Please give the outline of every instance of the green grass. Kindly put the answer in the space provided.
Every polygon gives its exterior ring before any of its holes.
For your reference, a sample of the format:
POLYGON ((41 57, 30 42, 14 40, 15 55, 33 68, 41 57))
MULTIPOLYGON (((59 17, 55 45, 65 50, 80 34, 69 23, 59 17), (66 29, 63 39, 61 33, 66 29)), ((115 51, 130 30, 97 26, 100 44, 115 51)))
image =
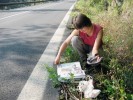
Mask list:
MULTIPOLYGON (((93 22, 99 24, 103 27, 104 34, 103 39, 104 44, 103 46, 103 50, 101 54, 104 58, 101 64, 101 69, 100 71, 96 71, 93 75, 95 82, 95 88, 97 88, 101 90, 101 92, 97 99, 98 100, 133 100, 133 72, 133 34, 132 36, 133 30, 133 11, 132 13, 133 6, 132 8, 133 1, 129 0, 124 0, 123 5, 121 5, 120 9, 118 9, 114 6, 110 6, 108 7, 108 11, 104 10, 104 2, 105 0, 80 0, 76 3, 74 12, 71 14, 74 16, 79 12, 83 13, 89 17, 90 17, 93 22)), ((61 60, 62 63, 72 62, 79 61, 79 56, 77 52, 73 49, 71 45, 66 49, 66 50, 61 60)), ((53 80, 54 86, 59 86, 60 84, 57 79, 58 77, 56 71, 50 68, 47 68, 48 72, 51 73, 49 77, 53 80)), ((107 0, 112 5, 111 1, 113 0, 107 0)), ((73 86, 71 83, 70 87, 75 90, 72 86, 73 86)))
MULTIPOLYGON (((133 39, 133 34, 132 36, 133 30, 133 12, 131 11, 132 7, 133 1, 127 0, 123 2, 123 4, 120 9, 115 9, 117 8, 113 6, 109 6, 107 11, 104 10, 104 0, 79 0, 76 5, 75 8, 75 12, 71 15, 75 15, 79 12, 83 13, 90 17, 93 22, 96 23, 100 24, 104 29, 104 35, 103 39, 104 43, 103 47, 104 49, 102 53, 102 55, 104 58, 103 62, 101 63, 102 67, 102 70, 98 73, 94 73, 94 77, 97 83, 96 82, 96 87, 100 89, 102 91, 98 97, 98 100, 104 100, 102 99, 109 100, 132 100, 133 96, 133 78, 132 80, 133 72, 133 39), (107 69, 105 73, 103 73, 103 69, 104 70, 107 69), (118 10, 122 10, 120 14, 118 10)), ((78 54, 73 50, 71 46, 70 45, 65 52, 64 57, 63 55, 64 61, 62 62, 71 62, 79 60, 78 54)), ((110 1, 109 3, 111 3, 111 0, 110 1)))

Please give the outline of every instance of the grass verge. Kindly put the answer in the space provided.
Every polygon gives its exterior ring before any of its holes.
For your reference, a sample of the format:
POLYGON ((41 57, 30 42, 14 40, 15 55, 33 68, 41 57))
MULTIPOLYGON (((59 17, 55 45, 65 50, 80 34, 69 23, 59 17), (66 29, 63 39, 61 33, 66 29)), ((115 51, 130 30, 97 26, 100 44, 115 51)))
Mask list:
MULTIPOLYGON (((79 12, 83 13, 89 17, 90 17, 93 22, 101 25, 104 29, 104 36, 103 38, 104 44, 103 46, 104 50, 101 55, 105 58, 101 64, 102 68, 101 72, 95 73, 94 77, 96 81, 96 87, 102 90, 101 94, 98 96, 98 100, 133 100, 133 72, 133 39, 133 34, 132 36, 133 30, 133 13, 131 9, 133 9, 132 5, 133 1, 127 0, 122 2, 120 5, 116 4, 110 0, 109 1, 105 0, 80 0, 76 3, 75 8, 75 12, 71 15, 75 15, 79 12), (106 67, 109 70, 105 72, 107 73, 103 73, 103 71, 106 67), (108 6, 104 4, 108 2, 108 6)), ((78 54, 73 50, 71 46, 70 47, 69 46, 65 52, 63 62, 71 62, 79 60, 78 54)))

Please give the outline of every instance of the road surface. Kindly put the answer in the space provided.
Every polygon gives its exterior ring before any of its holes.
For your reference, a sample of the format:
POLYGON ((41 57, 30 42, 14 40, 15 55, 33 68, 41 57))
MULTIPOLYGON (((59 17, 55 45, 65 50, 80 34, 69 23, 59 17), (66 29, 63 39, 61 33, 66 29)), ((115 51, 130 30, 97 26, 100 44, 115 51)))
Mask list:
MULTIPOLYGON (((27 81, 43 52, 47 46, 51 38, 55 32, 59 25, 62 20, 69 9, 74 3, 75 2, 71 0, 63 0, 65 1, 60 1, 43 4, 31 7, 28 7, 16 9, 5 11, 0 11, 0 100, 16 100, 18 97, 27 81)), ((45 98, 46 93, 44 96, 43 100, 47 100, 45 98)))

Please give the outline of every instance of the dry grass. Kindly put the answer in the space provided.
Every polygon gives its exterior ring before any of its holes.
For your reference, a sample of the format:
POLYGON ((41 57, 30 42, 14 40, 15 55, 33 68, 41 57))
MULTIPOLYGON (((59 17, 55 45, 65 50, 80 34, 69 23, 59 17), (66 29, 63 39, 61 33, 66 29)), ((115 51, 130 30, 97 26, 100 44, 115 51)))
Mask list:
POLYGON ((104 29, 104 38, 103 36, 104 46, 103 44, 104 50, 103 52, 104 60, 102 64, 102 65, 108 68, 109 68, 110 71, 105 74, 101 73, 99 74, 98 72, 95 76, 96 80, 98 80, 100 82, 99 87, 102 91, 102 94, 99 96, 102 98, 106 96, 108 100, 115 100, 113 99, 120 100, 128 100, 133 99, 131 97, 133 94, 133 85, 131 84, 133 80, 132 81, 133 73, 133 34, 133 6, 132 8, 133 1, 129 0, 124 0, 123 4, 120 9, 118 9, 115 7, 109 6, 108 11, 105 11, 102 2, 105 0, 98 0, 98 1, 98 3, 96 3, 97 0, 93 0, 95 1, 95 3, 91 0, 79 0, 75 6, 77 11, 76 13, 79 12, 86 14, 89 18, 90 17, 93 22, 101 25, 104 29), (121 10, 123 12, 119 13, 118 12, 120 11, 117 10, 121 10), (130 97, 129 96, 130 93, 130 97))

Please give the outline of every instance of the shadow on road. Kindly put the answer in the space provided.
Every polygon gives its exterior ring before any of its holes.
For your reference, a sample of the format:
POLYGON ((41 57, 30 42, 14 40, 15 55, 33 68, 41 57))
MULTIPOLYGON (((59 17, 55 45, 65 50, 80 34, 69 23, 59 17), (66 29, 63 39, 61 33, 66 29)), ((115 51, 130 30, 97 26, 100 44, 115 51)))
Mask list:
MULTIPOLYGON (((51 25, 45 24, 47 25, 27 25, 22 28, 24 29, 10 28, 0 28, 0 39, 1 37, 0 44, 0 67, 0 90, 0 99, 5 100, 16 100, 16 98, 22 89, 34 68, 34 67, 38 61, 38 60, 42 54, 50 40, 53 35, 53 30, 47 31, 46 32, 47 28, 51 28, 55 29, 59 26, 57 25, 51 25)), ((53 54, 48 54, 49 56, 53 54)))

